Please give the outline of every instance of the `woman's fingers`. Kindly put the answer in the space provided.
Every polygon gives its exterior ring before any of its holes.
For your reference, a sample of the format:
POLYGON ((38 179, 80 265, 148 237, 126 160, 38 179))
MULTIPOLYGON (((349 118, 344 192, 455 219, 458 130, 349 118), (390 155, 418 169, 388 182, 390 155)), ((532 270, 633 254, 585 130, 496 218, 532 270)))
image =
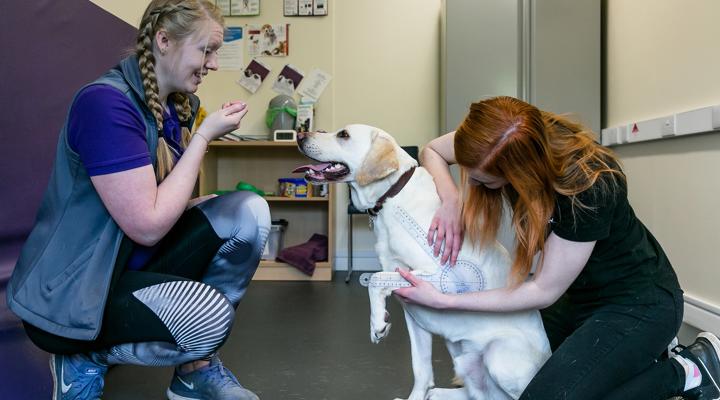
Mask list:
POLYGON ((409 269, 401 268, 396 268, 396 272, 397 272, 407 281, 411 284, 411 285, 416 286, 421 282, 420 279, 415 276, 409 269))
POLYGON ((455 237, 452 230, 448 230, 445 234, 445 248, 442 249, 443 254, 440 260, 440 265, 445 265, 449 258, 452 253, 452 247, 455 242, 455 237))
POLYGON ((429 247, 430 246, 432 246, 435 240, 435 236, 439 223, 439 219, 435 216, 432 221, 431 225, 429 229, 427 238, 429 247))
POLYGON ((246 105, 246 103, 240 100, 231 100, 231 101, 224 103, 221 108, 224 109, 236 104, 242 104, 246 105))
POLYGON ((450 260, 451 265, 455 265, 456 263, 459 252, 462 246, 463 240, 463 235, 460 231, 460 233, 455 234, 452 246, 452 251, 451 255, 450 260))
POLYGON ((435 239, 433 253, 436 258, 440 253, 440 251, 442 247, 443 242, 445 241, 445 237, 446 233, 444 226, 440 225, 439 225, 437 229, 437 233, 435 239))
POLYGON ((227 116, 227 115, 231 115, 242 111, 247 109, 247 105, 245 103, 241 102, 237 102, 233 104, 230 104, 226 107, 227 106, 223 105, 223 114, 227 116))

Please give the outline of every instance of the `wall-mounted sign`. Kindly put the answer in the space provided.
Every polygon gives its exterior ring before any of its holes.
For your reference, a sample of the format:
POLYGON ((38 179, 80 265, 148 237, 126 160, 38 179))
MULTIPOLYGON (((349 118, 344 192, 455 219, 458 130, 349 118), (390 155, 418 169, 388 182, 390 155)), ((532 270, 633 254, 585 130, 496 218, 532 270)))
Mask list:
POLYGON ((328 0, 284 0, 284 16, 323 16, 328 15, 328 0))

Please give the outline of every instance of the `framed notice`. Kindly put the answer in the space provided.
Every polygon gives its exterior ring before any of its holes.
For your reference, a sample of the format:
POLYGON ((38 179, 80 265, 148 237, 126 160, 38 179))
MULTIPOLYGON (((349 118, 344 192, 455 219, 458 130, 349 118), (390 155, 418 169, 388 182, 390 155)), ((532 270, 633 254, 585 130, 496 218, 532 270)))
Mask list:
POLYGON ((283 0, 283 8, 284 16, 288 17, 293 16, 324 16, 328 15, 328 4, 329 0, 283 0))
POLYGON ((260 0, 215 0, 215 4, 221 11, 223 16, 255 16, 260 14, 260 0))

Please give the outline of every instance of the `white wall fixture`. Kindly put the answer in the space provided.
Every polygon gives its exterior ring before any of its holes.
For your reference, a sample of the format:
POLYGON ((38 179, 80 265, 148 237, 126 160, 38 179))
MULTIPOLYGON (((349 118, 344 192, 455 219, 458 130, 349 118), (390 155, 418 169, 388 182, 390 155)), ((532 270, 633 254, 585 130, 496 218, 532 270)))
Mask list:
POLYGON ((601 143, 606 146, 613 146, 638 142, 655 140, 685 135, 709 133, 720 130, 720 105, 715 105, 688 111, 680 112, 675 114, 643 121, 636 121, 620 126, 606 128, 601 131, 601 143))

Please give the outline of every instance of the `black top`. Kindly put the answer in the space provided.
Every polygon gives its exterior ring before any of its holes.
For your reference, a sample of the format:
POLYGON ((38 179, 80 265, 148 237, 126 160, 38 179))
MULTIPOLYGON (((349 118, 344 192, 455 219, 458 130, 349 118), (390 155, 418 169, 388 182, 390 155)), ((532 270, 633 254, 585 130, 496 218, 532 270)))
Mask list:
POLYGON ((636 216, 628 201, 626 184, 623 179, 616 178, 614 183, 610 173, 603 173, 596 183, 587 190, 576 195, 577 199, 586 207, 576 205, 573 210, 571 198, 556 193, 556 208, 550 223, 550 230, 563 239, 579 242, 597 241, 588 262, 566 293, 575 304, 648 304, 656 301, 655 285, 671 291, 680 291, 677 278, 668 259, 658 242, 636 216))

